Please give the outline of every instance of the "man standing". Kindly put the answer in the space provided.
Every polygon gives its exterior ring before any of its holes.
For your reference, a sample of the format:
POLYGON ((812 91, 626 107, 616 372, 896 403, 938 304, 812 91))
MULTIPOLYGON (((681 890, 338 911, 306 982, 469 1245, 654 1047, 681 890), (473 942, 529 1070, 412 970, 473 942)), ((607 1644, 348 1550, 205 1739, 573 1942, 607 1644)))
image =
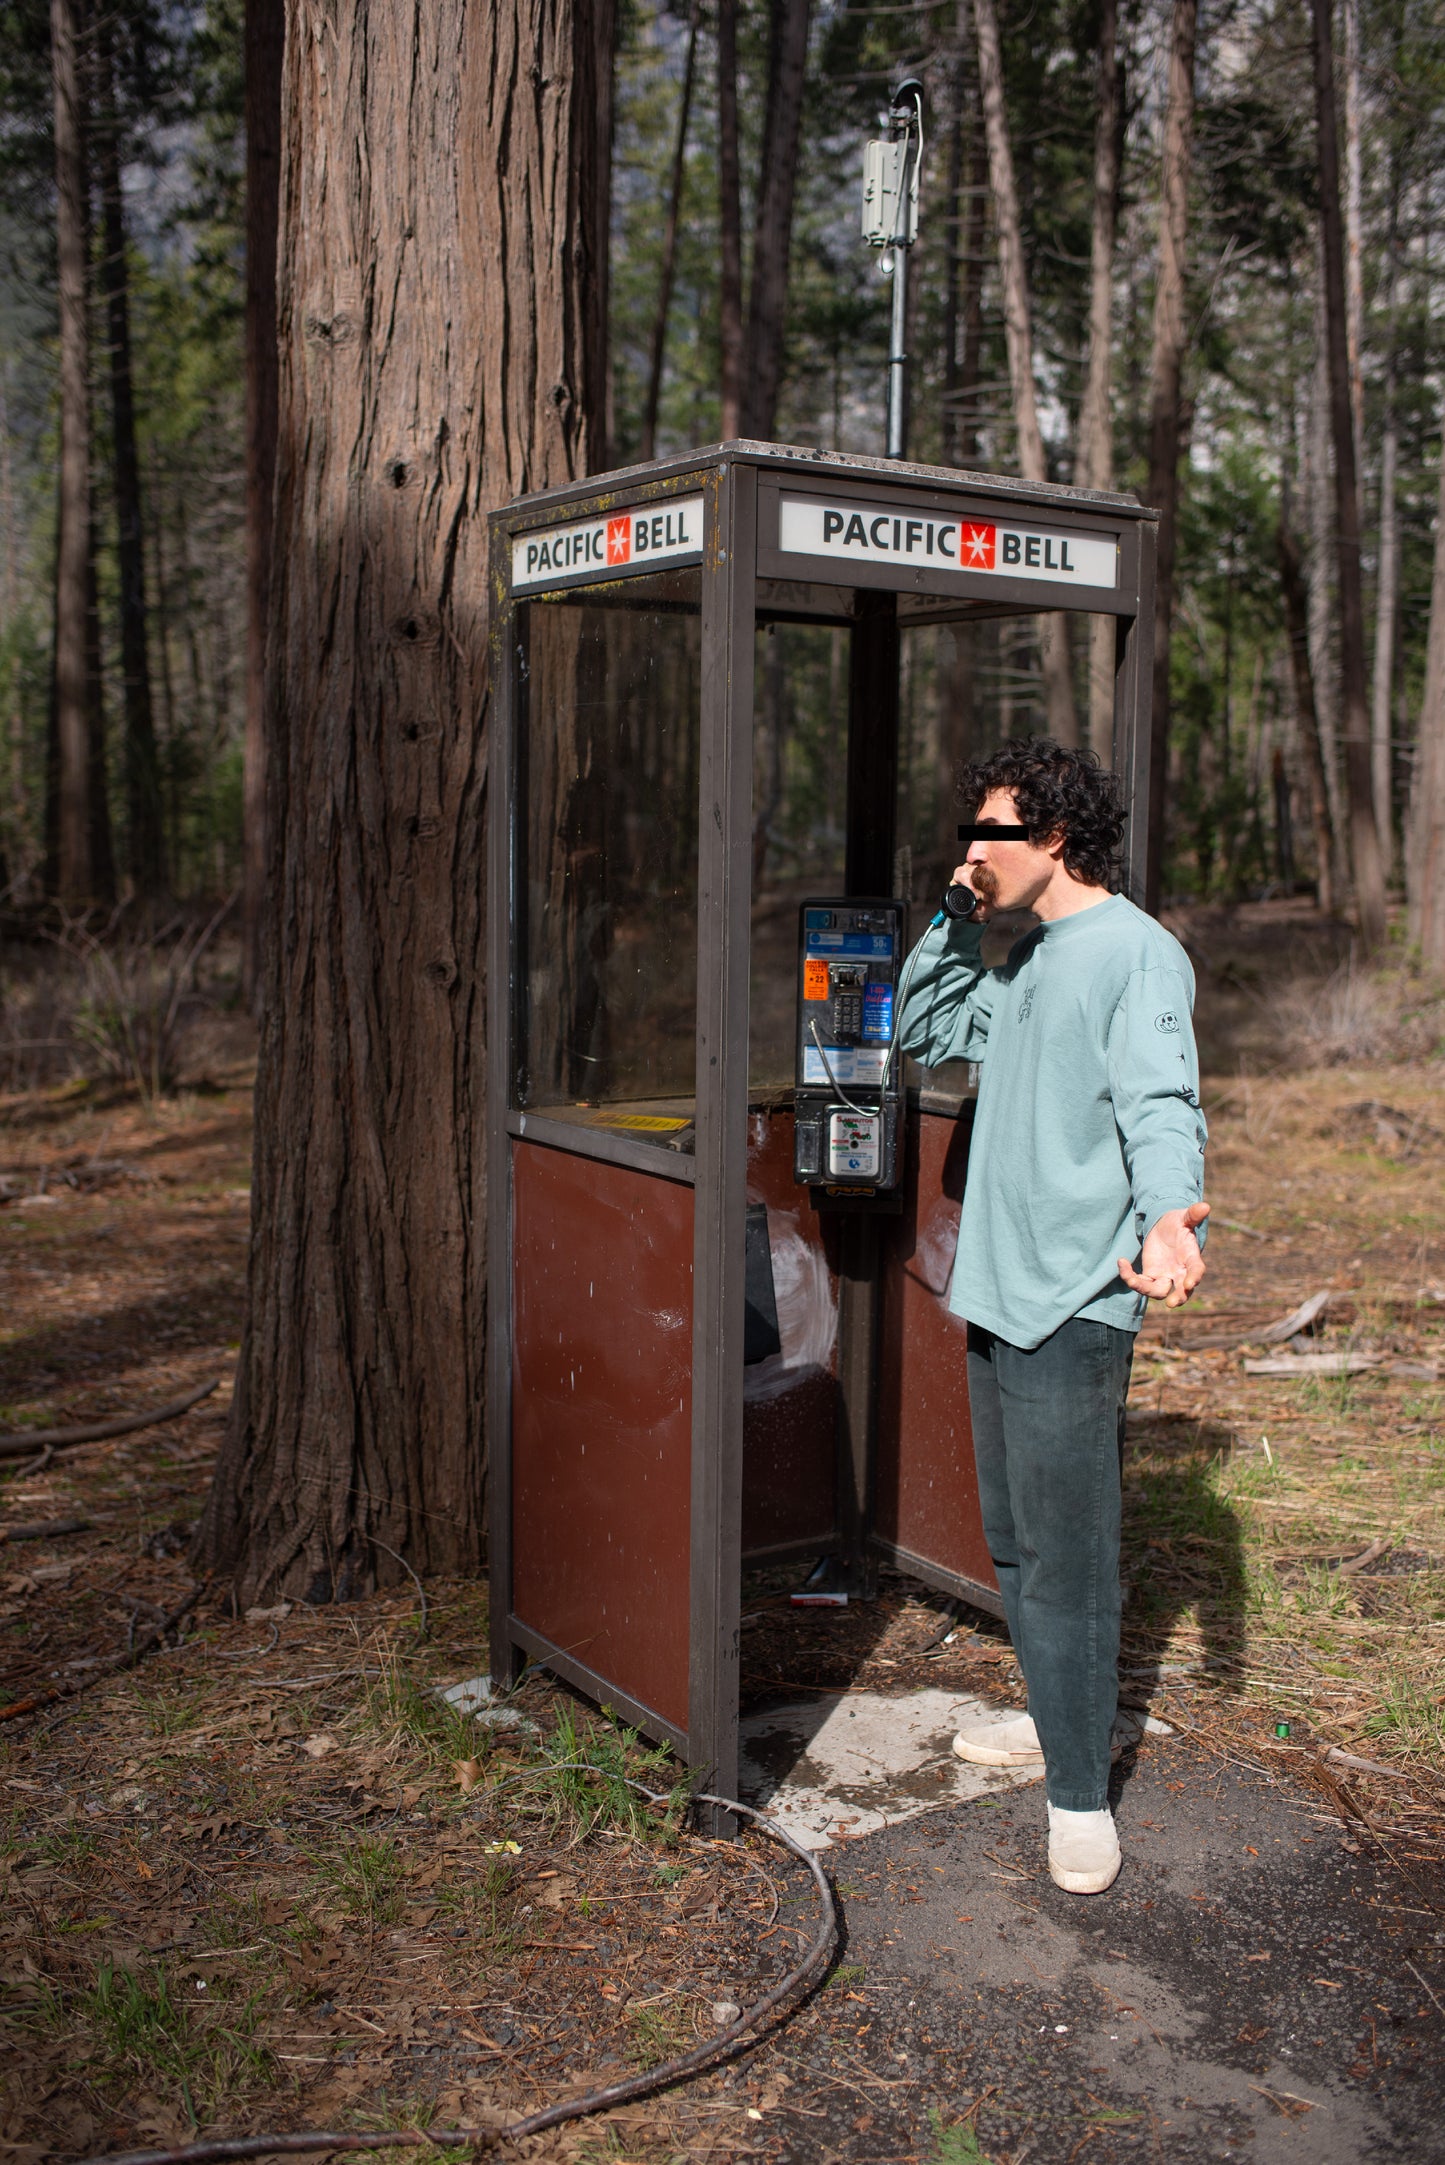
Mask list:
POLYGON ((901 1017, 900 1044, 925 1065, 963 1056, 982 1065, 950 1304, 968 1323, 968 1386, 983 1522, 1028 1695, 1028 1714, 958 1735, 958 1756, 986 1764, 1044 1767, 1048 1805, 1050 1874, 1062 1889, 1100 1893, 1117 1877, 1121 1857, 1107 1792, 1118 1677, 1121 1478, 1124 1414, 1134 1340, 1150 1297, 1181 1306, 1202 1278, 1204 1122, 1192 1025, 1193 971, 1178 941, 1111 887, 1125 816, 1116 781, 1089 754, 1040 739, 1014 741, 965 773, 961 795, 972 811, 966 858, 953 877, 977 898, 971 919, 936 921, 916 950, 901 1017))

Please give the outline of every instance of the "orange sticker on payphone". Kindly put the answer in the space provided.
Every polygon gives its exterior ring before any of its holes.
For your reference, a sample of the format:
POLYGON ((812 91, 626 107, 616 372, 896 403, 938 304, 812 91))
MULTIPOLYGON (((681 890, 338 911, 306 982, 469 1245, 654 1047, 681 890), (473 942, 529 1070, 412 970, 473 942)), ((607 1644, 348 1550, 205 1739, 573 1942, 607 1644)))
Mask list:
POLYGON ((808 1001, 826 1000, 829 995, 829 966, 826 960, 808 957, 804 961, 804 999, 808 1001))

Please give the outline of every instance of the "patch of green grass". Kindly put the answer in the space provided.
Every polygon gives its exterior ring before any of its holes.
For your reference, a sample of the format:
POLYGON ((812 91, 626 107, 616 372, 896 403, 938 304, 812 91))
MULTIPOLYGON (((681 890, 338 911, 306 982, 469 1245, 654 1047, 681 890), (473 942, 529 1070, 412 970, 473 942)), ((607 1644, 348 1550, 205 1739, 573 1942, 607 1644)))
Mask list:
POLYGON ((670 1753, 660 1747, 643 1747, 638 1732, 604 1722, 579 1722, 572 1708, 564 1706, 550 1735, 541 1744, 541 1763, 516 1789, 541 1802, 556 1823, 570 1823, 575 1841, 602 1829, 622 1832, 636 1840, 666 1843, 674 1839, 688 1807, 691 1786, 686 1775, 679 1777, 670 1753), (631 1777, 667 1799, 662 1817, 627 1783, 631 1777))
POLYGON ((168 1737, 185 1732, 198 1724, 205 1709, 204 1694, 186 1687, 165 1686, 155 1689, 132 1686, 133 1697, 151 1734, 158 1737, 168 1737))
POLYGON ((176 1999, 163 1968, 142 1979, 129 1969, 102 1963, 91 1990, 74 1995, 68 2013, 81 2018, 93 2042, 92 2068, 96 2077, 110 2086, 145 2087, 179 2099, 194 2126, 202 2113, 211 2114, 220 2101, 270 2072, 269 2055, 252 2039, 260 2010, 260 1995, 254 1995, 238 2008, 224 2007, 225 2021, 215 2020, 210 2006, 202 2013, 176 1999))
POLYGON ((351 1846, 340 1848, 334 1854, 310 1859, 320 1878, 333 1889, 347 1913, 369 1932, 396 1922, 403 1912, 403 1867, 394 1845, 383 1838, 363 1835, 351 1846))
POLYGON ((941 2113, 935 2108, 929 2111, 929 2120, 935 2142, 927 2165, 990 2165, 980 2146, 975 2129, 965 2121, 946 2123, 941 2113))
POLYGON ((389 1742, 398 1737, 436 1764, 445 1765, 471 1758, 486 1761, 494 1742, 493 1734, 407 1673, 393 1652, 383 1663, 380 1677, 367 1684, 367 1709, 370 1727, 389 1742))
POLYGON ((695 2041, 696 2032, 690 2009, 676 2000, 627 2009, 627 2020, 632 2033, 631 2056, 642 2069, 650 2069, 685 2052, 695 2041))
POLYGON ((866 1969, 863 1964, 840 1964, 832 1973, 828 1981, 829 1988, 852 1989, 860 1985, 865 1981, 866 1969))
POLYGON ((1437 1765, 1445 1758, 1445 1664, 1434 1663, 1420 1671, 1393 1670, 1381 1692, 1379 1705, 1362 1723, 1362 1733, 1400 1757, 1425 1757, 1437 1765))

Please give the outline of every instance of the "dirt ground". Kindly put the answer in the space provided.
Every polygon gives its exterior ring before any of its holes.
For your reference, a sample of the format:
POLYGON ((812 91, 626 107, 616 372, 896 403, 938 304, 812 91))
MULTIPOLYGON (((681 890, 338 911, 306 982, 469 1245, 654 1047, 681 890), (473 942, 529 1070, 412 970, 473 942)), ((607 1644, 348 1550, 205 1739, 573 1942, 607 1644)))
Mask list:
MULTIPOLYGON (((1286 905, 1184 922, 1197 965, 1211 1132, 1209 1278, 1187 1312, 1152 1317, 1139 1346, 1130 1416, 1125 1694, 1172 1725, 1122 1769, 1117 1804, 1128 1863, 1115 1891, 1093 1904, 1057 1895, 1043 1870, 1038 1791, 948 1809, 833 1852, 845 1942, 822 1990, 736 2066, 521 2147, 521 2155, 593 2159, 1004 2160, 1445 2157, 1445 1422, 1445 1124, 1437 1059, 1307 1066, 1299 1046, 1359 1024, 1336 930, 1286 905), (1330 1300, 1289 1345, 1263 1333, 1319 1292, 1330 1300), (1245 1362, 1323 1354, 1337 1367, 1256 1374, 1245 1362)), ((244 1062, 212 1060, 181 1097, 152 1107, 75 1088, 0 1100, 0 1428, 13 1434, 163 1404, 218 1376, 215 1393, 170 1426, 0 1467, 0 1702, 88 1687, 0 1725, 0 2154, 33 2165, 220 2130, 492 2123, 684 2050, 786 1972, 817 1926, 804 1871, 760 1839, 716 1845, 562 1765, 597 1757, 667 1792, 677 1776, 538 1676, 512 1702, 518 1725, 481 1729, 434 1694, 485 1666, 485 1586, 428 1584, 425 1625, 411 1587, 341 1609, 228 1618, 210 1591, 134 1670, 112 1669, 193 1592, 186 1551, 226 1412, 248 1241, 249 1084, 244 1062)), ((985 1618, 948 1619, 919 1586, 891 1579, 873 1610, 763 1613, 745 1636, 745 1693, 936 1685, 1006 1701, 1018 1687, 1008 1644, 985 1618)), ((1376 1009, 1406 1046, 1421 1006, 1396 984, 1376 1009)))

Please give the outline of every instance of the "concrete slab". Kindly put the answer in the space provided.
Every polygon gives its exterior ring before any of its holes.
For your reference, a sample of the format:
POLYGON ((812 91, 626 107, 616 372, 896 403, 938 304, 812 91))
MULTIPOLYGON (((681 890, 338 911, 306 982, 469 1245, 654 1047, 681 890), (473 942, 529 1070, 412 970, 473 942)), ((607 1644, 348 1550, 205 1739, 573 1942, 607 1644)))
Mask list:
POLYGON ((740 1723, 740 1791, 744 1801, 767 1806, 804 1846, 819 1851, 942 1807, 1040 1780, 1037 1771, 969 1766, 952 1755, 952 1738, 963 1722, 1002 1723, 1015 1712, 967 1695, 929 1689, 895 1697, 860 1690, 781 1702, 751 1713, 740 1723))

